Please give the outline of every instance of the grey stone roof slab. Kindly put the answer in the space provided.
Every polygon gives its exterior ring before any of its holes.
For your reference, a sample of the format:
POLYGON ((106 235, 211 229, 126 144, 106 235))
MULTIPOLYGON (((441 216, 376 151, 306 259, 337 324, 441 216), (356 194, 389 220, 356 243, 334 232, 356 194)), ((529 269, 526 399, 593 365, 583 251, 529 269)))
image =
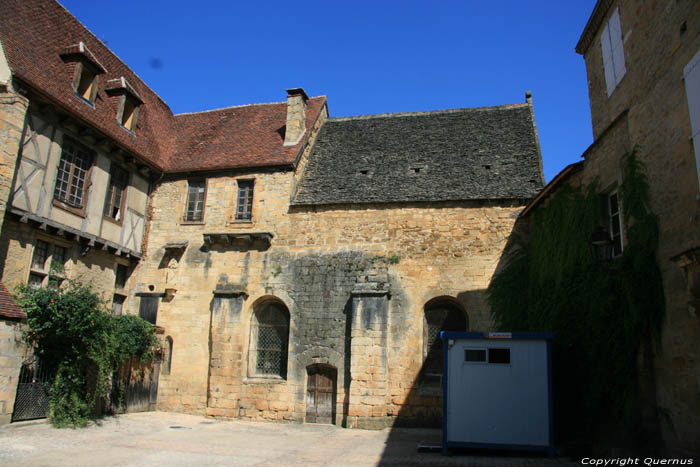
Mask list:
POLYGON ((540 150, 531 103, 501 106, 414 113, 386 114, 330 119, 322 126, 309 156, 309 160, 293 200, 294 205, 313 205, 511 199, 529 199, 534 197, 544 185, 540 150))

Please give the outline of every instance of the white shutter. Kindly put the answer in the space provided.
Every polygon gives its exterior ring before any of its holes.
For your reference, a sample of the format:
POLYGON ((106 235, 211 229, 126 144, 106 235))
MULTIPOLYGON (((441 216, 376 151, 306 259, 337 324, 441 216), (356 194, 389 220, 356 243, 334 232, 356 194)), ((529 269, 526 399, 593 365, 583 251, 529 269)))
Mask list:
POLYGON ((601 44, 603 61, 606 84, 607 92, 607 96, 611 95, 616 86, 614 71, 614 66, 612 60, 612 51, 608 24, 606 24, 601 35, 601 44))
POLYGON ((683 77, 685 84, 689 112, 690 118, 691 130, 699 181, 700 179, 700 50, 696 54, 686 66, 683 71, 683 77))
POLYGON ((612 53, 613 68, 615 76, 615 85, 619 84, 622 78, 626 74, 624 51, 623 44, 623 40, 620 21, 619 9, 615 9, 609 21, 609 29, 612 53))

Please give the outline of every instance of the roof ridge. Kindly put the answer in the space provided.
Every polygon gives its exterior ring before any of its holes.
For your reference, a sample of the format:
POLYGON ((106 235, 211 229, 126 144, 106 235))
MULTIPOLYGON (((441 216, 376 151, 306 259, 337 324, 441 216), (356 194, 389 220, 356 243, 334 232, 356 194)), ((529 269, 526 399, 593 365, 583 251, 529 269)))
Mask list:
MULTIPOLYGON (((203 113, 214 112, 232 109, 239 108, 257 106, 286 104, 288 101, 281 101, 279 102, 275 102, 257 103, 236 105, 225 107, 213 109, 191 112, 186 112, 174 114, 175 117, 187 115, 201 114, 203 113)), ((327 97, 324 95, 318 96, 310 97, 309 100, 327 97)))
POLYGON ((76 21, 110 53, 114 55, 121 63, 128 70, 137 78, 138 78, 145 87, 154 94, 169 111, 173 114, 172 110, 165 100, 156 92, 142 79, 138 73, 137 73, 109 47, 100 39, 82 22, 65 7, 59 0, 55 0, 56 4, 57 4, 76 21))
POLYGON ((460 108, 436 110, 429 111, 409 112, 387 113, 362 115, 342 117, 333 117, 328 119, 329 122, 339 121, 362 120, 377 118, 384 118, 407 117, 416 116, 416 117, 440 114, 450 114, 466 112, 473 112, 493 110, 503 110, 521 108, 531 105, 527 103, 519 103, 517 104, 508 104, 493 106, 488 106, 468 108, 460 108))

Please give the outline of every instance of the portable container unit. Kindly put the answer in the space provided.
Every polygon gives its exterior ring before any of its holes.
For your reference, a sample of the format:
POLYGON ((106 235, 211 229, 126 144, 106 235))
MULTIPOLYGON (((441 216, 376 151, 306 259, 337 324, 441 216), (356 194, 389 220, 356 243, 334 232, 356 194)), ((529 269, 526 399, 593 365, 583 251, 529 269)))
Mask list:
POLYGON ((443 455, 452 447, 485 448, 527 450, 542 450, 551 454, 553 449, 551 343, 553 335, 548 333, 478 333, 442 332, 444 358, 443 399, 443 455))

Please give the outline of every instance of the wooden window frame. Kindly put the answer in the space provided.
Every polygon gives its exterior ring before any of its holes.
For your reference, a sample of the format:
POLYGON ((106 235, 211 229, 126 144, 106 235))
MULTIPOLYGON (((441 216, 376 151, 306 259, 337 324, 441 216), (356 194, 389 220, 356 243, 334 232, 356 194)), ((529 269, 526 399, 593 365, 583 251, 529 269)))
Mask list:
POLYGON ((252 223, 254 218, 253 213, 255 190, 255 179, 247 178, 245 179, 237 179, 236 202, 236 209, 234 213, 234 222, 243 223, 252 223), (248 190, 247 188, 242 202, 241 200, 241 196, 242 184, 250 185, 248 190), (242 203, 244 206, 249 204, 249 210, 244 207, 243 216, 239 217, 240 210, 242 203), (244 215, 247 214, 247 217, 244 215))
POLYGON ((601 33, 601 51, 603 63, 604 80, 606 84, 606 91, 608 98, 612 95, 626 74, 626 66, 624 52, 624 38, 622 35, 621 23, 619 13, 619 8, 615 8, 610 17, 605 23, 601 33), (618 56, 618 48, 621 49, 618 56))
MULTIPOLYGON (((86 217, 87 197, 91 183, 92 170, 94 166, 95 155, 95 151, 82 144, 74 139, 64 135, 63 142, 54 185, 53 201, 53 205, 72 213, 81 217, 86 217), (69 203, 67 199, 59 197, 56 192, 60 174, 59 171, 61 163, 64 159, 64 156, 67 146, 72 146, 75 153, 82 152, 87 155, 87 159, 88 167, 85 173, 84 181, 80 196, 81 205, 76 205, 69 203)), ((66 196, 70 197, 70 191, 73 184, 76 167, 74 154, 68 173, 66 196)))
POLYGON ((206 202, 208 190, 208 179, 204 178, 190 178, 192 179, 187 179, 185 189, 185 199, 183 213, 181 220, 181 224, 187 224, 200 225, 205 223, 206 202), (190 184, 203 182, 204 188, 202 200, 202 207, 200 219, 187 219, 188 212, 190 189, 190 184))
POLYGON ((117 165, 113 165, 110 169, 108 186, 105 201, 105 205, 103 211, 103 219, 121 226, 125 217, 126 197, 130 183, 131 173, 127 170, 117 165), (121 190, 120 204, 119 208, 120 218, 117 219, 110 215, 114 206, 113 203, 116 192, 117 185, 113 183, 117 171, 121 171, 125 176, 125 183, 121 190))
POLYGON ((74 76, 72 86, 77 97, 94 108, 97 95, 97 90, 99 86, 99 79, 100 71, 95 67, 91 65, 84 59, 77 62, 74 76), (90 72, 93 76, 89 96, 87 98, 79 92, 80 83, 81 83, 84 72, 90 72))

